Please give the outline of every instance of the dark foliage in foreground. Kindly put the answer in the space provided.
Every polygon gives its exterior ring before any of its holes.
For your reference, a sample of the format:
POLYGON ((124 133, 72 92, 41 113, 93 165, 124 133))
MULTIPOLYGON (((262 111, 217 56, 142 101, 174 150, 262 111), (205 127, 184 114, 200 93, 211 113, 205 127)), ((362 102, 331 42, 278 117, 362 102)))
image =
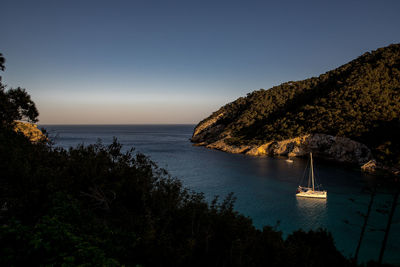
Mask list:
POLYGON ((107 146, 100 144, 72 148, 67 151, 44 144, 31 144, 25 137, 5 129, 1 129, 0 136, 1 205, 0 230, 0 265, 71 265, 84 264, 91 265, 166 266, 345 266, 350 264, 336 249, 330 234, 322 230, 309 232, 297 231, 284 240, 281 233, 268 226, 261 231, 254 228, 251 220, 233 211, 233 197, 229 196, 224 200, 207 204, 202 194, 190 192, 183 188, 179 181, 170 177, 167 172, 159 168, 143 154, 133 155, 132 151, 122 153, 120 144, 115 142, 107 146))

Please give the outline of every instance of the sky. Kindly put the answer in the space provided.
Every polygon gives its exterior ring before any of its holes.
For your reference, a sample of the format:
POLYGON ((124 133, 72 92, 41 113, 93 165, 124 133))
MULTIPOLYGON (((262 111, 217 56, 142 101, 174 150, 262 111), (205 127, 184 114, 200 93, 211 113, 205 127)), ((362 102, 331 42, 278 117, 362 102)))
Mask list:
POLYGON ((312 1, 220 1, 216 0, 154 1, 99 1, 39 1, 0 0, 0 51, 6 59, 6 70, 2 74, 3 82, 10 87, 25 87, 39 109, 39 124, 195 124, 223 105, 260 88, 267 89, 284 82, 300 80, 319 75, 346 63, 366 52, 395 43, 400 43, 400 0, 372 1, 364 0, 328 1, 324 0, 312 1))

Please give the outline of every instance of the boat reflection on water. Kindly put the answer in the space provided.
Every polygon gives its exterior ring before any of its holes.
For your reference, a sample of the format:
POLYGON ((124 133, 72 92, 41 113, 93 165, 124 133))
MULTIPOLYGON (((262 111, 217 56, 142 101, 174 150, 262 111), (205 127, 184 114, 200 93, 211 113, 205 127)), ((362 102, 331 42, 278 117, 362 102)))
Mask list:
POLYGON ((324 225, 320 223, 323 222, 327 219, 327 199, 313 198, 296 198, 296 204, 297 210, 300 220, 302 220, 302 224, 306 226, 304 230, 315 229, 324 225))

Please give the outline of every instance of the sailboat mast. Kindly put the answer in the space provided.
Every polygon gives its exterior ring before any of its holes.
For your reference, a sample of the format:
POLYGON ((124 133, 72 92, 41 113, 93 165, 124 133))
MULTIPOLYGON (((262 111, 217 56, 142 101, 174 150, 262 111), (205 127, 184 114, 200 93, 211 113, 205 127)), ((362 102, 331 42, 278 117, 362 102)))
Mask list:
POLYGON ((312 189, 314 192, 314 178, 313 163, 312 152, 310 152, 311 166, 311 171, 312 185, 312 189))

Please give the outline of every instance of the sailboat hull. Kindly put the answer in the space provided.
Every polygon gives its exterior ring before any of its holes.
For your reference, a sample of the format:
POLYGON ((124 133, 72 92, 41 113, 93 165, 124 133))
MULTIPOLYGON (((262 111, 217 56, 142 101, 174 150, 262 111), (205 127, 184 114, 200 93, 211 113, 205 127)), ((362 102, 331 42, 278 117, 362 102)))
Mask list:
POLYGON ((325 191, 315 191, 310 190, 306 191, 303 191, 296 193, 296 196, 299 197, 316 198, 321 198, 326 199, 327 197, 327 192, 325 191))

